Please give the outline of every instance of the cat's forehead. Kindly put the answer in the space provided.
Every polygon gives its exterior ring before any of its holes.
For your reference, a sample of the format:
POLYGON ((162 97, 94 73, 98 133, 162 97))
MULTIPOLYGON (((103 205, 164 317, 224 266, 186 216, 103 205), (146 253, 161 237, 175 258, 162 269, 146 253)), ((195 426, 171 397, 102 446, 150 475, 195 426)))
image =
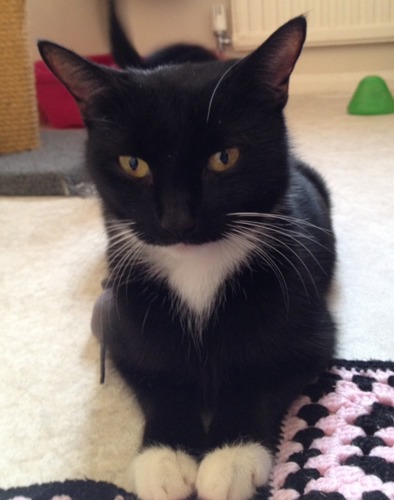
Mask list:
POLYGON ((179 92, 186 91, 188 92, 208 90, 213 88, 227 69, 227 64, 219 61, 210 61, 212 62, 196 63, 172 64, 160 66, 151 70, 133 70, 130 75, 131 81, 135 82, 142 88, 158 90, 165 92, 177 91, 179 92))
POLYGON ((173 136, 184 135, 187 131, 194 130, 200 126, 205 128, 210 99, 217 84, 225 70, 225 66, 220 62, 189 64, 163 66, 150 70, 136 70, 132 69, 127 72, 128 79, 123 96, 114 96, 120 104, 117 108, 123 116, 127 116, 126 123, 131 122, 133 128, 140 134, 151 136, 173 136))
POLYGON ((122 81, 121 86, 114 86, 110 98, 105 101, 107 106, 105 110, 114 126, 110 132, 117 142, 122 141, 123 147, 129 146, 134 151, 146 156, 168 150, 191 151, 213 149, 224 142, 232 143, 242 124, 239 119, 239 102, 228 94, 230 87, 222 84, 222 79, 232 62, 213 61, 213 62, 163 66, 150 70, 131 69, 120 74, 122 81), (217 92, 218 84, 221 88, 217 92))

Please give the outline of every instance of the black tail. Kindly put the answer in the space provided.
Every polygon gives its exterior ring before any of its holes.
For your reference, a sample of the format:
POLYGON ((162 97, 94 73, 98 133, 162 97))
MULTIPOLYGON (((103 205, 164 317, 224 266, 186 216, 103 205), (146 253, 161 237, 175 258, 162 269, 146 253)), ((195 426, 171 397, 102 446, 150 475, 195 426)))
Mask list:
POLYGON ((134 48, 126 36, 117 16, 115 4, 115 0, 109 0, 110 35, 111 52, 116 64, 122 68, 129 66, 142 67, 143 65, 142 59, 138 53, 134 48))
POLYGON ((153 68, 163 64, 191 62, 200 62, 211 61, 217 59, 214 53, 198 45, 190 44, 174 44, 159 50, 149 55, 145 58, 141 57, 128 39, 119 21, 116 11, 115 0, 109 0, 110 35, 111 53, 117 65, 122 68, 128 67, 149 68, 153 68))

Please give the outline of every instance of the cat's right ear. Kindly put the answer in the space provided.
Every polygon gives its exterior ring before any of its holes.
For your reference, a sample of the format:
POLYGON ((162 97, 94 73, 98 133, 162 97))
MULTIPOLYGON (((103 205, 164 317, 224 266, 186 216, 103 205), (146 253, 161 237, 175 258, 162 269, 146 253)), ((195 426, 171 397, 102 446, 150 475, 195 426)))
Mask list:
POLYGON ((59 45, 48 41, 43 40, 38 42, 38 48, 42 58, 48 67, 54 74, 65 86, 74 97, 81 111, 84 116, 87 107, 92 98, 107 88, 111 80, 111 75, 103 68, 89 61, 69 50, 59 45))
POLYGON ((302 49, 305 41, 307 26, 305 16, 299 16, 287 22, 273 33, 264 43, 248 56, 243 59, 237 69, 246 81, 247 75, 251 75, 250 80, 255 82, 259 88, 264 88, 272 104, 280 108, 285 105, 288 97, 289 80, 302 49))

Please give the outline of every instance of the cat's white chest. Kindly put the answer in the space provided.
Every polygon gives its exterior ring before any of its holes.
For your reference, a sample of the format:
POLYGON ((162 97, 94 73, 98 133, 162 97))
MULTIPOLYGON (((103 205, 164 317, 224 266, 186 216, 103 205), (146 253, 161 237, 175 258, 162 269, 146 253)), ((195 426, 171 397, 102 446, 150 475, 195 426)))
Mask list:
POLYGON ((226 279, 234 275, 241 265, 245 264, 252 250, 251 245, 241 245, 236 237, 229 235, 221 240, 211 243, 199 245, 185 245, 181 244, 170 246, 146 246, 145 253, 150 263, 153 274, 165 280, 169 288, 175 295, 179 302, 178 307, 187 307, 194 317, 194 323, 204 323, 211 314, 226 279))

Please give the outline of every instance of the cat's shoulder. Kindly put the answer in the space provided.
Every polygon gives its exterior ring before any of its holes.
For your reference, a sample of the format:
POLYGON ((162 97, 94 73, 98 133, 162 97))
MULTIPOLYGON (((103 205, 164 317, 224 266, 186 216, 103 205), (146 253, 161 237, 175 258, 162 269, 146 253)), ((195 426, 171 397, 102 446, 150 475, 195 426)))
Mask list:
POLYGON ((291 164, 293 171, 293 177, 295 177, 297 183, 302 182, 308 182, 312 184, 317 190, 324 200, 327 205, 330 205, 330 193, 324 180, 323 176, 313 167, 304 162, 296 157, 291 157, 291 164))

